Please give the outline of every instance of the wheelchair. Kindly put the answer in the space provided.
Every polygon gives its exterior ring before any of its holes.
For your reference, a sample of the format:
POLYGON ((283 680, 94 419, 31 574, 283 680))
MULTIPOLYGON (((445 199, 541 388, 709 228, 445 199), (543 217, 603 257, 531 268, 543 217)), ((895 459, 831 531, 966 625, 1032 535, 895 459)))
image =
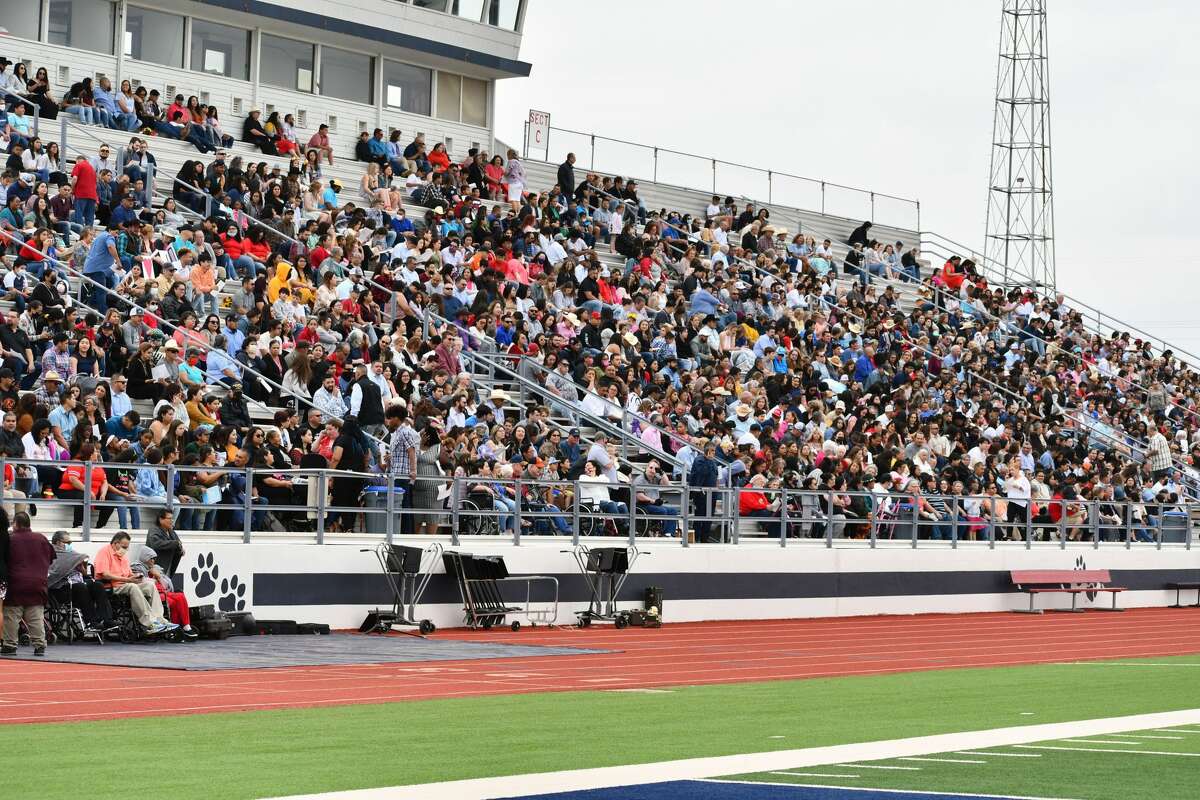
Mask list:
POLYGON ((472 492, 460 501, 460 512, 469 512, 465 514, 460 514, 460 527, 463 535, 496 535, 500 534, 499 519, 494 510, 494 504, 491 496, 485 492, 472 492))
MULTIPOLYGON (((89 639, 103 643, 103 639, 98 634, 89 631, 80 611, 70 601, 60 602, 51 591, 47 605, 44 609, 44 622, 47 645, 62 643, 68 644, 89 639)), ((18 628, 18 641, 21 646, 27 646, 31 643, 27 626, 22 619, 18 628)))
POLYGON ((108 594, 113 614, 113 620, 115 624, 115 637, 122 643, 126 644, 164 640, 175 643, 179 643, 185 641, 182 629, 178 628, 159 634, 150 634, 143 628, 134 615, 131 604, 128 598, 122 595, 116 594, 110 589, 108 594))

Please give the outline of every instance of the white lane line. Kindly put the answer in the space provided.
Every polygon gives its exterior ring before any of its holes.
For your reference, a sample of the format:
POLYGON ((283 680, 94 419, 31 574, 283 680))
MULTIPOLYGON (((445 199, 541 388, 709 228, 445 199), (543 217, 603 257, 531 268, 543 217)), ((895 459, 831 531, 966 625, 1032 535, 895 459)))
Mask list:
POLYGON ((1085 744, 1125 745, 1137 745, 1141 743, 1136 741, 1116 740, 1082 739, 1062 739, 1058 741, 1070 743, 1085 744))
POLYGON ((950 763, 969 764, 987 764, 988 762, 984 760, 956 759, 928 757, 903 757, 897 760, 928 762, 950 763))
POLYGON ((810 768, 837 763, 848 763, 952 752, 954 748, 985 749, 1072 737, 1091 736, 1185 725, 1200 725, 1200 707, 1185 710, 1056 723, 1029 724, 985 730, 963 731, 911 738, 769 752, 753 752, 724 756, 497 777, 295 796, 301 798, 328 800, 485 800, 489 798, 572 791, 672 781, 704 779, 715 776, 810 768))
POLYGON ((920 771, 924 768, 919 767, 903 766, 890 766, 876 765, 854 764, 835 764, 836 767, 845 767, 857 769, 899 770, 900 771, 920 771))
POLYGON ((856 774, 832 773, 798 772, 780 771, 772 771, 768 774, 804 777, 816 777, 839 778, 861 778, 856 774))
POLYGON ((1006 757, 1029 758, 1038 758, 1043 757, 1041 754, 1008 753, 992 752, 957 751, 955 755, 970 755, 985 756, 1006 757))
POLYGON ((1168 740, 1183 740, 1183 737, 1179 736, 1164 736, 1141 734, 1122 734, 1124 737, 1132 739, 1145 739, 1168 740))
POLYGON ((1018 745, 1013 746, 1023 748, 1032 749, 1064 751, 1139 754, 1186 757, 1195 757, 1200 758, 1200 753, 1183 753, 1163 751, 1153 751, 1107 748, 1079 748, 1038 745, 1018 745))

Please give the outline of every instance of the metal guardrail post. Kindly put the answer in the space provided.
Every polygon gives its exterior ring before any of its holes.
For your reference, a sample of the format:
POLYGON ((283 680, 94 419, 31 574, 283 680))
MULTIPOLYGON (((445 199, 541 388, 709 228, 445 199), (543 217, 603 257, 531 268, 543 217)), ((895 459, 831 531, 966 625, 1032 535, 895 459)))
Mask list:
POLYGON ((741 487, 733 487, 730 505, 731 533, 731 542, 735 545, 740 545, 740 501, 741 487))
MULTIPOLYGON (((829 512, 826 518, 826 550, 833 549, 833 489, 829 489, 829 512)), ((876 528, 873 522, 871 526, 872 531, 876 528)), ((875 547, 875 542, 871 541, 871 547, 875 547)))
POLYGON ((1029 550, 1032 548, 1032 538, 1033 534, 1032 521, 1032 515, 1033 501, 1031 496, 1027 501, 1025 509, 1025 539, 1026 549, 1029 550))
POLYGON ((179 515, 175 508, 176 500, 174 492, 175 486, 175 468, 173 464, 166 464, 166 480, 165 484, 166 496, 166 509, 173 514, 179 515))
MULTIPOLYGON (((389 472, 387 479, 387 487, 385 503, 387 511, 387 519, 385 525, 385 538, 387 543, 390 544, 394 541, 395 533, 395 482, 389 472)), ((402 498, 402 510, 405 502, 402 498)))
POLYGON ((627 531, 629 543, 636 544, 637 503, 635 486, 631 482, 628 508, 629 512, 628 531, 627 531))
POLYGON ((324 544, 326 517, 325 509, 328 493, 328 480, 326 471, 322 471, 316 476, 317 482, 317 514, 315 529, 318 544, 324 544))
POLYGON ((212 217, 212 207, 213 199, 211 194, 205 193, 205 200, 204 204, 205 208, 205 219, 212 217))
POLYGON ((826 184, 823 180, 820 185, 821 187, 821 213, 825 215, 826 201, 826 184))
POLYGON ((144 203, 147 209, 153 208, 153 195, 154 189, 156 168, 154 162, 148 162, 146 167, 145 192, 145 196, 144 203))
POLYGON ((712 191, 715 195, 717 193, 716 184, 717 161, 714 159, 711 160, 712 172, 712 191))
POLYGON ((682 487, 680 506, 681 524, 679 528, 680 532, 681 546, 685 548, 689 546, 689 525, 691 496, 685 481, 681 483, 682 487))
POLYGON ((1103 533, 1103 525, 1100 520, 1100 511, 1098 502, 1092 503, 1090 502, 1088 506, 1089 510, 1089 521, 1092 527, 1093 533, 1093 549, 1098 550, 1100 546, 1100 540, 1103 533))
POLYGON ((920 200, 915 201, 916 213, 916 227, 917 231, 921 231, 921 211, 920 200))
POLYGON ((787 488, 782 486, 781 504, 780 546, 786 548, 789 530, 787 492, 787 488))
POLYGON ((913 505, 913 524, 912 541, 911 543, 912 549, 917 549, 918 545, 920 520, 919 510, 920 506, 919 502, 914 500, 913 505))
POLYGON ((91 499, 90 495, 92 482, 92 462, 89 461, 84 464, 83 487, 81 494, 82 514, 82 537, 84 541, 91 541, 91 499))
POLYGON ((1066 503, 1064 499, 1060 504, 1061 513, 1059 523, 1060 549, 1066 550, 1066 541, 1067 537, 1066 524, 1066 503))
POLYGON ((658 154, 658 147, 653 147, 653 154, 652 181, 657 183, 658 154))
POLYGON ((951 549, 958 549, 959 533, 960 506, 956 499, 953 504, 954 508, 952 516, 951 543, 951 549))
POLYGON ((452 535, 455 535, 460 526, 461 518, 460 512, 461 496, 461 478, 455 475, 452 480, 451 493, 450 499, 451 503, 451 529, 452 535))
POLYGON ((572 503, 572 546, 578 546, 580 538, 581 518, 581 499, 580 492, 581 482, 575 479, 572 503))
POLYGON ((253 503, 253 479, 254 469, 248 466, 246 472, 245 488, 243 504, 243 543, 247 544, 251 542, 252 535, 253 503))
POLYGON ((521 480, 515 480, 515 510, 514 519, 513 542, 513 546, 519 546, 521 542, 523 496, 521 490, 521 480))
POLYGON ((871 191, 870 196, 870 204, 871 214, 870 219, 873 221, 875 218, 875 193, 871 191))
POLYGON ((590 136, 590 149, 589 170, 594 170, 595 142, 595 136, 594 134, 590 136))
POLYGON ((67 153, 67 122, 66 118, 68 114, 63 113, 59 115, 60 127, 60 135, 59 139, 60 149, 59 154, 65 165, 67 153))
POLYGON ((768 170, 767 172, 768 194, 768 202, 770 205, 773 201, 773 175, 772 171, 768 170))
POLYGON ((994 503, 989 503, 989 524, 988 528, 989 548, 995 550, 996 540, 996 520, 994 503))

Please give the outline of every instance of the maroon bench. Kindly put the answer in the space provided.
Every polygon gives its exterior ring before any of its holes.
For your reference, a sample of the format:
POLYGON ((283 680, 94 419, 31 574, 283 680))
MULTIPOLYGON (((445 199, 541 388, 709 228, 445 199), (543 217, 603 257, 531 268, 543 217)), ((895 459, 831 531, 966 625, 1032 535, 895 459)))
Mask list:
POLYGON ((1077 603, 1080 594, 1092 592, 1110 592, 1113 599, 1112 608, 1098 608, 1104 611, 1124 611, 1116 606, 1117 594, 1126 590, 1122 587, 1111 586, 1112 579, 1109 570, 1024 570, 1010 572, 1011 580, 1018 590, 1030 594, 1030 604, 1028 609, 1018 609, 1022 613, 1042 613, 1042 609, 1036 609, 1034 604, 1037 594, 1058 593, 1070 593, 1072 598, 1071 612, 1082 612, 1077 603))

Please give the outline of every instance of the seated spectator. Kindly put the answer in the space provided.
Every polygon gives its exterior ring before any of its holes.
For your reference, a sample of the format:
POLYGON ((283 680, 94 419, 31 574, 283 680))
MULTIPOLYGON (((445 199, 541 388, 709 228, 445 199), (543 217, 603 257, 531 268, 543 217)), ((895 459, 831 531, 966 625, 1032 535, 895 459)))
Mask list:
POLYGON ((49 571, 48 585, 50 593, 58 603, 72 605, 79 610, 85 625, 85 633, 103 634, 115 627, 109 597, 103 586, 88 575, 87 570, 88 557, 84 554, 74 550, 72 536, 68 531, 58 530, 52 535, 51 543, 55 551, 55 557, 49 571))
POLYGON ((269 135, 260 121, 261 111, 257 109, 252 109, 243 124, 243 140, 258 148, 265 155, 278 155, 277 142, 278 136, 269 135))
POLYGON ((165 607, 169 621, 181 628, 185 641, 194 641, 198 639, 198 635, 190 624, 190 611, 186 596, 181 592, 175 591, 168 571, 157 564, 157 552, 147 545, 138 545, 135 557, 129 561, 134 575, 143 577, 144 581, 153 585, 157 591, 161 604, 165 607))

